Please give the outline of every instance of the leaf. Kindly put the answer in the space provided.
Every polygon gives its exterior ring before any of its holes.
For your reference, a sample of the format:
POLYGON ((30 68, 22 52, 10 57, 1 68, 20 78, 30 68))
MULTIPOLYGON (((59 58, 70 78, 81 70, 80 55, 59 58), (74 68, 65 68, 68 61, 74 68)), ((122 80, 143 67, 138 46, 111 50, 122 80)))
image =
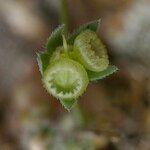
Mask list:
POLYGON ((37 60, 40 72, 41 72, 42 75, 43 73, 46 69, 49 64, 50 55, 49 54, 44 52, 42 53, 39 52, 35 54, 37 54, 37 60))
POLYGON ((105 71, 97 72, 87 71, 88 75, 90 81, 94 81, 97 80, 102 79, 112 74, 118 70, 118 68, 117 67, 113 65, 110 65, 106 68, 108 69, 103 70, 105 71))
POLYGON ((77 102, 77 100, 73 99, 61 99, 60 102, 64 107, 65 108, 66 108, 69 112, 77 102))
POLYGON ((46 46, 47 51, 50 55, 54 52, 57 47, 63 44, 62 38, 62 34, 64 31, 65 25, 64 24, 58 27, 53 31, 48 39, 46 46))
POLYGON ((100 22, 100 20, 95 20, 97 21, 93 21, 88 23, 81 26, 76 30, 75 30, 73 34, 70 35, 67 41, 69 42, 67 43, 72 45, 73 44, 76 37, 83 31, 87 29, 89 29, 96 32, 100 22))

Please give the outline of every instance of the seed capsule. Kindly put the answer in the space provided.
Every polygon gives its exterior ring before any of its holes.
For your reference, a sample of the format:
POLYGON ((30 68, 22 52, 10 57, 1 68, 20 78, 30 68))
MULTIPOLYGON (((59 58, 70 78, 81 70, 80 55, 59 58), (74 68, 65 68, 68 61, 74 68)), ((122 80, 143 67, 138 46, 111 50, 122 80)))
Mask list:
POLYGON ((66 58, 64 57, 50 63, 50 64, 46 70, 43 75, 43 83, 48 92, 58 99, 76 99, 83 94, 89 82, 87 73, 82 65, 75 61, 70 59, 71 58, 66 58))
POLYGON ((109 63, 107 52, 106 48, 104 46, 98 37, 95 32, 88 29, 79 34, 76 38, 74 42, 74 46, 73 50, 75 57, 76 55, 76 60, 78 61, 88 70, 97 72, 105 70, 108 67, 109 63))

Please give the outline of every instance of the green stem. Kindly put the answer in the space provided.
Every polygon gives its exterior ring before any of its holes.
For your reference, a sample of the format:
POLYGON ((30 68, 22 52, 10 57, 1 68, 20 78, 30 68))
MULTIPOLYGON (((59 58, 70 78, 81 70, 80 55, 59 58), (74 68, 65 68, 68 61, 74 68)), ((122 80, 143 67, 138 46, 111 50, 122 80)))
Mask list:
POLYGON ((59 18, 61 23, 64 24, 65 24, 65 31, 64 32, 66 36, 68 32, 69 23, 68 10, 67 0, 60 0, 60 7, 59 11, 60 9, 59 14, 59 18))
POLYGON ((72 111, 72 115, 78 127, 83 127, 85 123, 85 120, 83 115, 81 111, 81 109, 78 103, 77 103, 75 107, 74 107, 72 111))
MULTIPOLYGON (((69 22, 68 11, 68 7, 67 0, 60 0, 60 6, 59 17, 61 24, 65 24, 65 29, 64 34, 66 35, 68 34, 69 22)), ((71 114, 74 119, 77 123, 78 126, 81 127, 83 126, 85 122, 83 114, 82 115, 81 110, 79 104, 77 103, 75 107, 74 107, 72 112, 71 113, 73 114, 71 114)), ((68 53, 68 49, 66 40, 64 35, 62 35, 63 39, 63 45, 65 53, 68 53)))

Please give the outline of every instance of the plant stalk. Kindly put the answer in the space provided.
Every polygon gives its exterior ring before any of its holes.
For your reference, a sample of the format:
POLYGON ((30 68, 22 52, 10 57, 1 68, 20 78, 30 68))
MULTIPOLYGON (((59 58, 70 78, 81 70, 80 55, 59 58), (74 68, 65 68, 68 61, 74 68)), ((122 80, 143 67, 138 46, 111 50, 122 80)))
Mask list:
POLYGON ((59 19, 61 24, 65 24, 65 29, 64 34, 67 35, 68 33, 69 28, 68 30, 69 27, 69 22, 68 9, 68 5, 67 0, 60 0, 59 16, 59 19))

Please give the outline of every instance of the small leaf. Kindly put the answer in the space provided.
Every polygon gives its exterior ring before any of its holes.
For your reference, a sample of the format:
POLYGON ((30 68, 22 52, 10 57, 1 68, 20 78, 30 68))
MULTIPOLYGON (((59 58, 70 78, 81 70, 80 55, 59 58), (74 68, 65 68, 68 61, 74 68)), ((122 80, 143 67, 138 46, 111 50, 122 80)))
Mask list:
POLYGON ((77 102, 77 100, 73 99, 61 99, 60 101, 61 103, 64 107, 65 108, 69 111, 70 111, 77 102))
POLYGON ((87 71, 88 75, 90 81, 94 81, 97 80, 102 79, 112 74, 118 70, 118 68, 117 67, 113 65, 110 65, 106 68, 108 69, 103 70, 105 71, 97 72, 87 71))
POLYGON ((68 41, 68 44, 73 44, 76 37, 83 31, 87 29, 89 29, 96 32, 100 22, 100 20, 95 20, 97 21, 93 21, 89 23, 85 24, 81 26, 76 30, 75 30, 73 34, 70 35, 67 41, 68 41))
POLYGON ((43 73, 46 69, 49 64, 50 55, 49 54, 44 52, 42 53, 38 52, 40 53, 36 53, 37 55, 37 60, 40 72, 41 72, 42 75, 43 73))
POLYGON ((62 34, 64 31, 65 25, 60 25, 62 26, 57 27, 51 34, 47 42, 46 47, 47 51, 50 55, 54 52, 57 47, 63 44, 62 38, 62 34))

